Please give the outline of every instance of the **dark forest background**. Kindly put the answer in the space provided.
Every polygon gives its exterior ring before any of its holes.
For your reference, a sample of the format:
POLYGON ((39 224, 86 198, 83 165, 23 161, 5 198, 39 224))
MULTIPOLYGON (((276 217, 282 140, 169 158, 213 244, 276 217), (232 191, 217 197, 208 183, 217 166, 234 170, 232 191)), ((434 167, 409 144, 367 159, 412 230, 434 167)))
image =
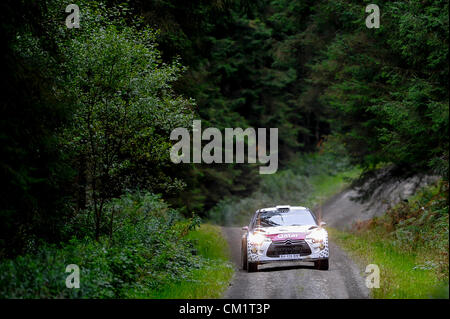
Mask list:
POLYGON ((290 0, 254 1, 221 0, 205 1, 80 1, 81 29, 68 29, 64 26, 66 1, 1 1, 1 41, 6 44, 1 57, 0 178, 3 190, 0 202, 0 257, 10 257, 26 252, 40 242, 57 243, 66 241, 82 230, 75 228, 74 219, 88 211, 87 220, 92 221, 92 236, 98 239, 109 232, 111 201, 131 192, 145 191, 157 194, 186 217, 194 213, 203 216, 222 199, 231 196, 249 196, 261 182, 257 169, 250 165, 174 165, 169 160, 170 130, 178 126, 190 127, 193 117, 202 119, 204 127, 277 127, 279 131, 279 156, 281 169, 303 154, 315 152, 323 142, 330 139, 343 146, 353 165, 360 165, 366 173, 388 163, 398 168, 398 174, 431 173, 448 180, 449 128, 448 59, 448 1, 377 1, 381 11, 381 28, 368 30, 365 25, 367 1, 294 1, 290 0))

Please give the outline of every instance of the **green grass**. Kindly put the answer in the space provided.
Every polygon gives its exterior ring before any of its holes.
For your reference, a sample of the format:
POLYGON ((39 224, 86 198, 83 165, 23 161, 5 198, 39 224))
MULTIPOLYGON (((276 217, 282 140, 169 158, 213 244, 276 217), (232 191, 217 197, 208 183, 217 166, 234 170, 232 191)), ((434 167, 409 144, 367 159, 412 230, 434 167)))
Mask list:
POLYGON ((188 279, 182 281, 175 284, 171 284, 158 291, 153 291, 145 298, 166 299, 195 299, 220 298, 227 287, 232 277, 234 271, 229 259, 229 251, 227 242, 223 237, 219 226, 208 224, 202 224, 198 229, 189 233, 187 237, 195 242, 195 247, 199 255, 207 260, 207 263, 199 269, 194 269, 188 279))
POLYGON ((448 278, 443 280, 437 275, 435 270, 431 268, 423 267, 423 261, 420 256, 421 252, 417 252, 406 251, 400 247, 394 245, 392 240, 384 238, 382 234, 377 235, 372 232, 354 234, 329 228, 330 238, 349 253, 364 269, 367 264, 376 264, 380 269, 380 288, 372 289, 372 297, 376 298, 391 299, 443 298, 448 298, 448 278))
POLYGON ((363 269, 369 264, 377 264, 380 269, 380 288, 372 289, 373 298, 449 298, 448 285, 449 280, 448 245, 449 219, 448 210, 448 182, 441 181, 433 185, 428 186, 420 190, 406 202, 401 202, 386 211, 385 215, 355 224, 351 231, 347 232, 329 229, 330 237, 360 263, 363 269))

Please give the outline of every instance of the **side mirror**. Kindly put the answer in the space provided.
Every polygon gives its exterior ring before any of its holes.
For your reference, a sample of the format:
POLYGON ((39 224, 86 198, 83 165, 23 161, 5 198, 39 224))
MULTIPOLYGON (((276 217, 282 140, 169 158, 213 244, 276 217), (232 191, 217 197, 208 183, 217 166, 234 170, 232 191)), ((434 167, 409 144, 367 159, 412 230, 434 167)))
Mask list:
POLYGON ((241 228, 243 229, 241 230, 248 231, 249 227, 248 229, 248 226, 245 226, 241 228))
POLYGON ((323 227, 327 225, 326 222, 320 222, 319 225, 321 227, 323 227))

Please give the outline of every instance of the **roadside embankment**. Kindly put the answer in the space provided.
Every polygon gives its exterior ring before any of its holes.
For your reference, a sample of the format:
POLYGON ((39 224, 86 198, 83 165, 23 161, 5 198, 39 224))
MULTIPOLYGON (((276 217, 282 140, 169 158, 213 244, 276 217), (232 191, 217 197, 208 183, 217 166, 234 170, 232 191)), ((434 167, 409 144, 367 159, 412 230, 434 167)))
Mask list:
MULTIPOLYGON (((448 183, 442 181, 418 191, 406 201, 399 201, 381 215, 355 223, 351 229, 341 230, 329 228, 330 237, 361 265, 376 264, 380 270, 380 287, 372 290, 372 297, 377 298, 449 298, 449 272, 448 268, 449 230, 448 203, 448 183)), ((341 226, 340 219, 335 219, 335 227, 341 226)), ((342 200, 335 200, 335 204, 342 200)))

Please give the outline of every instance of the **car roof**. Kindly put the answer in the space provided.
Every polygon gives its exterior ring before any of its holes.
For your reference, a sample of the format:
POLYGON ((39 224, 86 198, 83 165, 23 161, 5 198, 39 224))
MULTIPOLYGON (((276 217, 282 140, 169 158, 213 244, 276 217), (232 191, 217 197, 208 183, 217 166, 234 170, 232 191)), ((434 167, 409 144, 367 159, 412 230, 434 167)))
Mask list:
POLYGON ((287 212, 303 210, 309 210, 309 208, 301 206, 280 205, 276 205, 278 206, 263 208, 259 209, 257 212, 276 211, 278 210, 281 211, 287 212))

